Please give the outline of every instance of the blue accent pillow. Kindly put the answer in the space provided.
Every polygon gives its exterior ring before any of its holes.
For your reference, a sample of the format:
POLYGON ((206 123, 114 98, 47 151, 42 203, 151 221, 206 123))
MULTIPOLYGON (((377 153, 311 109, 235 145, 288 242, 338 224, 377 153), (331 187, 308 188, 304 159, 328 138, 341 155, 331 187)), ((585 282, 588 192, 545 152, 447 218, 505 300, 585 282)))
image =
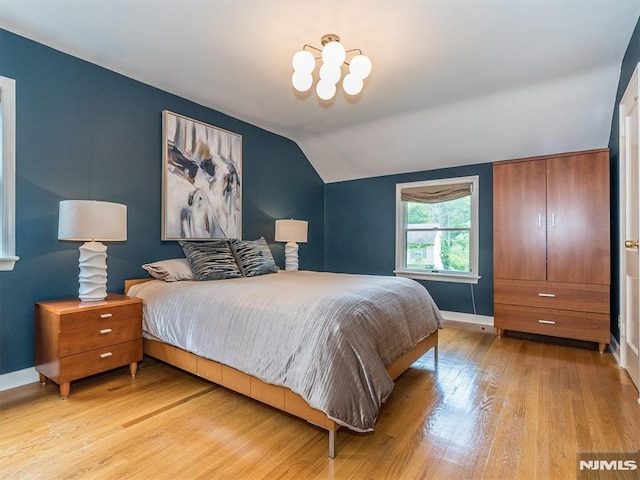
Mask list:
POLYGON ((260 239, 253 241, 233 239, 230 240, 231 247, 243 276, 248 277, 262 275, 272 273, 276 273, 278 270, 269 247, 263 236, 260 239))

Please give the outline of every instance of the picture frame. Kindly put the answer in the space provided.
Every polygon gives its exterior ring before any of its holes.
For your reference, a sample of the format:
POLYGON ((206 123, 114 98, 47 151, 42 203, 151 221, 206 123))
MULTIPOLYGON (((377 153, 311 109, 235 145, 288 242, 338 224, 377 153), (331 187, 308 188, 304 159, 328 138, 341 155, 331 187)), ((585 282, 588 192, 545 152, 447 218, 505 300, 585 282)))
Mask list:
POLYGON ((179 114, 164 110, 163 115, 163 135, 162 146, 163 154, 162 177, 162 240, 208 240, 216 238, 242 238, 242 136, 179 114))

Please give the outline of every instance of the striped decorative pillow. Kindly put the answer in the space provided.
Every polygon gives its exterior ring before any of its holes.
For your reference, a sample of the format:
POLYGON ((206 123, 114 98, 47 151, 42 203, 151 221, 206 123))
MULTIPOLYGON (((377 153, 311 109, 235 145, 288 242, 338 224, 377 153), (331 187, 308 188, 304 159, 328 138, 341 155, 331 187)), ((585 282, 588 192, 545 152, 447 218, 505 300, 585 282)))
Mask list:
POLYGON ((181 241, 179 242, 190 265, 196 280, 203 281, 236 278, 241 277, 242 275, 236 262, 227 240, 215 240, 217 241, 197 242, 193 242, 181 241))
POLYGON ((231 247, 243 275, 247 277, 255 276, 272 273, 276 273, 278 269, 276 265, 268 245, 265 239, 262 236, 259 240, 251 241, 234 239, 230 240, 231 247))

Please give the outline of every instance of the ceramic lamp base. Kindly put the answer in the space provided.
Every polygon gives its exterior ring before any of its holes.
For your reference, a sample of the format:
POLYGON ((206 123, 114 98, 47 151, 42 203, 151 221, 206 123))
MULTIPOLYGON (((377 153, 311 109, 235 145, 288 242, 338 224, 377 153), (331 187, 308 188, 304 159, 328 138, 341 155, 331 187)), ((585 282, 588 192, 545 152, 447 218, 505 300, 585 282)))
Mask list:
POLYGON ((107 256, 107 247, 100 242, 87 242, 78 248, 80 249, 79 266, 80 270, 79 277, 79 300, 87 302, 102 301, 107 295, 107 266, 106 262, 107 256))
POLYGON ((299 248, 297 242, 288 242, 285 246, 285 271, 294 271, 298 270, 299 263, 298 262, 298 250, 299 248))

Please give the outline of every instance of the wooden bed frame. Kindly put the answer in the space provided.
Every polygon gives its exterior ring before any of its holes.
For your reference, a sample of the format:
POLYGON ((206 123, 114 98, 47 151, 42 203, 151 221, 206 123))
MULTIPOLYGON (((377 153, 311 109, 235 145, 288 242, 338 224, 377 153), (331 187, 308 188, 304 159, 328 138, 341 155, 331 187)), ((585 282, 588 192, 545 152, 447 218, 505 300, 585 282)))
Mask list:
MULTIPOLYGON (((145 354, 210 381, 307 421, 328 431, 329 435, 329 458, 335 458, 336 444, 336 432, 341 426, 329 418, 324 412, 313 408, 299 395, 287 388, 266 383, 257 378, 223 364, 207 359, 160 341, 144 338, 144 354, 145 354)), ((434 349, 435 370, 438 364, 438 332, 437 330, 395 360, 385 369, 394 380, 410 367, 416 360, 430 350, 434 349)), ((133 285, 153 279, 146 279, 125 280, 125 294, 133 285)))

